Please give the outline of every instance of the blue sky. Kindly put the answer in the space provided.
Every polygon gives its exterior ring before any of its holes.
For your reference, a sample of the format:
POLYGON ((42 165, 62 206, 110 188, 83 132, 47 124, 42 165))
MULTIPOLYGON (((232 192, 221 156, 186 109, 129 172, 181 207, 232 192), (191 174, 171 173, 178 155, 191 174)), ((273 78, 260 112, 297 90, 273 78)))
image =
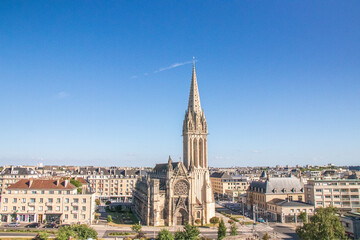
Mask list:
POLYGON ((210 166, 241 166, 326 164, 351 165, 360 164, 360 1, 354 1, 0 1, 0 164, 52 164, 130 166, 151 166, 159 162, 166 162, 169 154, 175 161, 182 157, 182 123, 188 99, 191 75, 191 59, 195 56, 201 103, 205 111, 209 127, 208 145, 210 166))

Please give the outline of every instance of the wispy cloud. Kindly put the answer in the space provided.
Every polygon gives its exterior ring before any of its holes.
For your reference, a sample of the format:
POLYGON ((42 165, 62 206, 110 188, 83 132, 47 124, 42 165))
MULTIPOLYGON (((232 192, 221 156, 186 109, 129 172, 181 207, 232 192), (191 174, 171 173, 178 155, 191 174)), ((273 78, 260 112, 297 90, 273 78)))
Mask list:
POLYGON ((187 62, 175 63, 167 67, 164 67, 159 69, 155 71, 153 72, 155 73, 161 72, 163 71, 172 69, 178 67, 188 64, 193 63, 193 61, 185 61, 187 62))
POLYGON ((137 75, 133 75, 132 77, 131 75, 131 79, 134 79, 138 77, 137 75))
POLYGON ((70 94, 64 91, 60 91, 62 92, 58 92, 56 95, 56 98, 61 99, 67 98, 71 95, 70 94))

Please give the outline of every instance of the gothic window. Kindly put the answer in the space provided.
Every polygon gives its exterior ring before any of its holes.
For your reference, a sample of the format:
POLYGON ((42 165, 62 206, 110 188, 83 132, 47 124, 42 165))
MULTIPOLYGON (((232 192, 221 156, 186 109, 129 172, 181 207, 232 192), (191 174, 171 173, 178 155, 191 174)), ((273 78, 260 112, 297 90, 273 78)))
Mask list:
POLYGON ((197 217, 198 219, 202 217, 201 216, 200 211, 197 212, 197 217))
POLYGON ((177 195, 188 195, 188 189, 189 191, 187 183, 184 181, 179 181, 175 184, 174 189, 174 194, 177 195))

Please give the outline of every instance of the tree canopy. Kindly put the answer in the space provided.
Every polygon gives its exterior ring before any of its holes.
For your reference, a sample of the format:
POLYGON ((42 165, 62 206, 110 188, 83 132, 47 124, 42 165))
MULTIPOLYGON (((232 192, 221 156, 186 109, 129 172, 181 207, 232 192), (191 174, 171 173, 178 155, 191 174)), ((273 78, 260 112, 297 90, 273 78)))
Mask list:
POLYGON ((222 218, 219 224, 218 231, 218 238, 216 239, 221 240, 226 237, 226 227, 224 222, 222 218))
POLYGON ((345 230, 343 226, 340 221, 340 217, 336 215, 337 213, 337 209, 331 206, 326 208, 320 208, 317 210, 315 215, 310 218, 310 221, 297 229, 296 232, 300 239, 305 240, 321 239, 323 240, 346 239, 345 230))
POLYGON ((98 236, 96 231, 92 228, 84 224, 80 225, 76 224, 77 225, 74 225, 62 227, 59 230, 56 234, 56 240, 67 240, 71 237, 78 239, 89 239, 87 238, 97 239, 98 236))
POLYGON ((158 234, 157 240, 174 240, 174 237, 169 230, 165 229, 161 229, 161 230, 158 234))
POLYGON ((198 227, 190 225, 189 223, 186 223, 183 231, 177 231, 175 234, 175 240, 197 240, 200 233, 198 227))

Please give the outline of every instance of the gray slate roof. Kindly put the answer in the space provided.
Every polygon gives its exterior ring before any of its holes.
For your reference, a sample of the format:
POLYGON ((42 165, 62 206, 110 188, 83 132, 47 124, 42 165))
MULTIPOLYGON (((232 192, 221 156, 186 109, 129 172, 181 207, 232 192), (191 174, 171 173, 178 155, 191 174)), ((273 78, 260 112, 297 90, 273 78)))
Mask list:
POLYGON ((304 187, 300 180, 299 179, 295 177, 291 177, 287 178, 283 177, 285 178, 271 178, 265 181, 254 181, 250 184, 250 188, 248 188, 252 191, 262 192, 271 194, 272 193, 277 193, 277 194, 281 193, 302 192, 304 187))

